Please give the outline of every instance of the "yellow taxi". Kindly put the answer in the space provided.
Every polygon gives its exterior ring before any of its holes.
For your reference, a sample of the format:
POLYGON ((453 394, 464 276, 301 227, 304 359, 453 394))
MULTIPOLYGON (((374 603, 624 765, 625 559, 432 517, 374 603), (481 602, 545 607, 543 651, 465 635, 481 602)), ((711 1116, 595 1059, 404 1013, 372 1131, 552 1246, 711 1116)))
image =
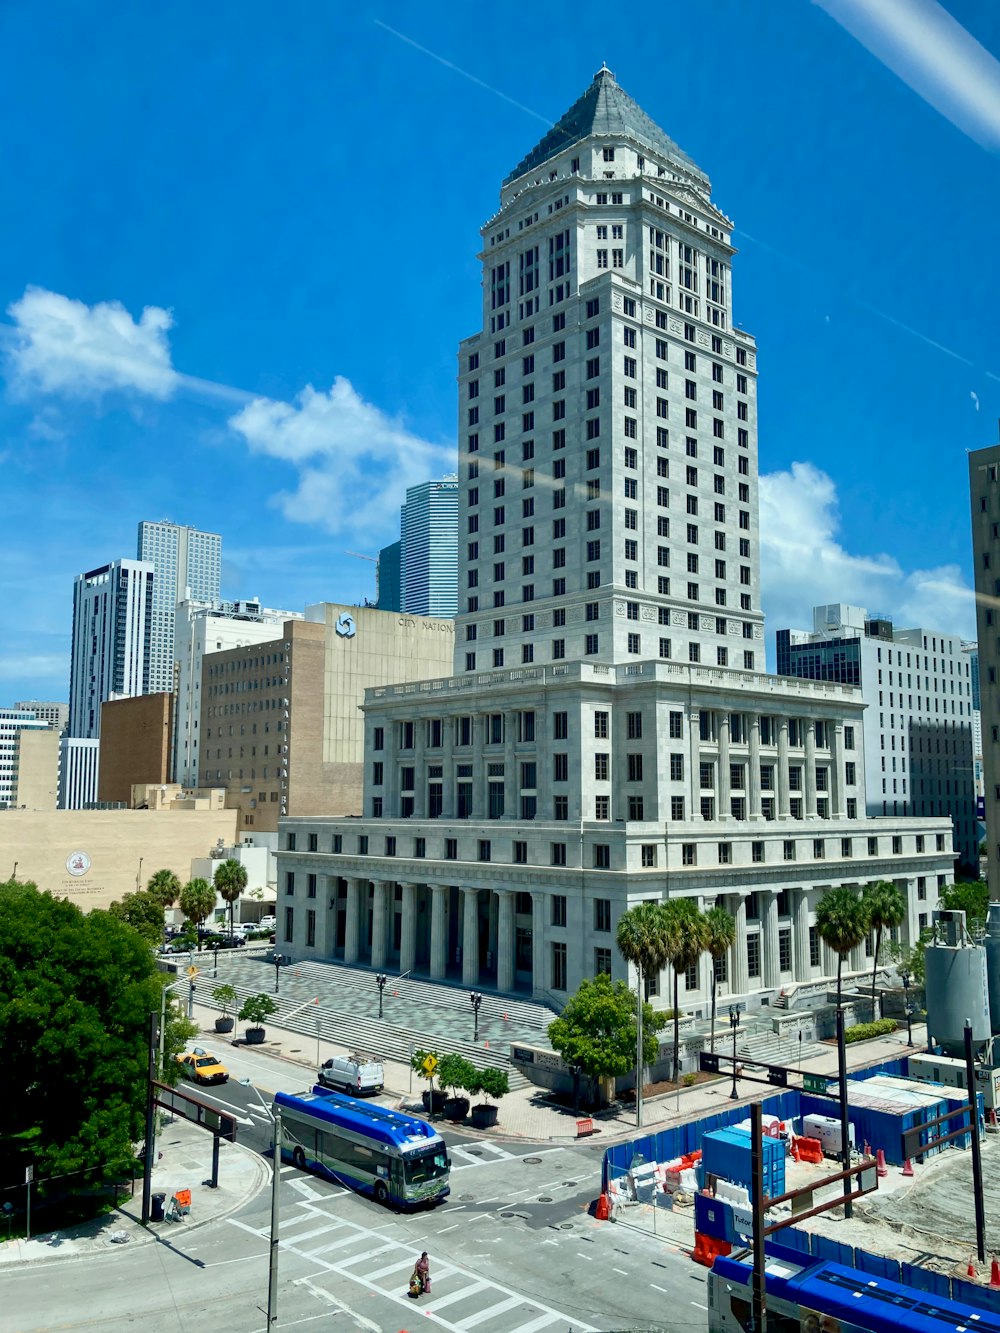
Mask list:
POLYGON ((202 1084, 224 1083, 228 1081, 229 1073, 216 1057, 206 1052, 201 1047, 196 1047, 193 1052, 181 1055, 175 1057, 185 1077, 202 1084))

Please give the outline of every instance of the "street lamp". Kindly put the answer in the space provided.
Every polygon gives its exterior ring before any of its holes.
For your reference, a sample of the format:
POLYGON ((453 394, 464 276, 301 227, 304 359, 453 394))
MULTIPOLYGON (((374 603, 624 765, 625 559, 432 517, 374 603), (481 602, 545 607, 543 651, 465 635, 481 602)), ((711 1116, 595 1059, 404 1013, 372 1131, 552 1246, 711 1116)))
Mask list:
POLYGON ((478 1024, 479 1012, 483 997, 479 992, 474 991, 470 993, 470 1002, 472 1006, 474 1015, 474 1042, 478 1042, 478 1024))
POLYGON ((282 1158, 282 1126, 280 1108, 276 1105, 269 1107, 249 1078, 243 1078, 238 1082, 252 1091, 273 1123, 272 1178, 270 1240, 267 1310, 267 1330, 277 1325, 278 1265, 278 1254, 280 1211, 280 1169, 282 1158))
POLYGON ((140 857, 139 860, 136 878, 136 892, 140 892, 141 874, 141 870, 144 858, 140 857))
POLYGON ((376 976, 375 980, 379 991, 379 1008, 378 1017, 382 1020, 383 1014, 383 993, 388 979, 386 975, 380 972, 376 976))
POLYGON ((904 991, 905 1013, 907 1025, 907 1043, 908 1047, 912 1047, 912 1012, 908 994, 911 977, 909 971, 904 969, 900 973, 904 991))
POLYGON ((213 978, 217 977, 219 943, 216 941, 213 945, 213 978))
POLYGON ((732 1032, 733 1052, 732 1058, 733 1066, 733 1081, 730 1099, 737 1100, 739 1095, 737 1088, 737 1065, 736 1061, 737 1045, 737 1033, 740 1021, 739 1010, 739 1005, 730 1005, 729 1010, 729 1020, 732 1032))
POLYGON ((273 962, 275 969, 275 995, 279 994, 279 978, 280 968, 284 957, 279 953, 275 953, 273 957, 273 962))

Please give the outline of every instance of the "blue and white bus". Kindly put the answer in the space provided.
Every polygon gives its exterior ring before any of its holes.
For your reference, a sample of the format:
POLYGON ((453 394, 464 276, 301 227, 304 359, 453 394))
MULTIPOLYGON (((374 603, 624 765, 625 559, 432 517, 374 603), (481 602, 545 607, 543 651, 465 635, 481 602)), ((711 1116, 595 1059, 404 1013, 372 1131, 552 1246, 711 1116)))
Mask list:
POLYGON ((445 1142, 435 1128, 419 1118, 327 1090, 317 1084, 312 1091, 296 1094, 276 1093, 274 1104, 282 1116, 282 1158, 374 1197, 379 1203, 409 1207, 437 1203, 450 1193, 449 1177, 450 1163, 445 1142))

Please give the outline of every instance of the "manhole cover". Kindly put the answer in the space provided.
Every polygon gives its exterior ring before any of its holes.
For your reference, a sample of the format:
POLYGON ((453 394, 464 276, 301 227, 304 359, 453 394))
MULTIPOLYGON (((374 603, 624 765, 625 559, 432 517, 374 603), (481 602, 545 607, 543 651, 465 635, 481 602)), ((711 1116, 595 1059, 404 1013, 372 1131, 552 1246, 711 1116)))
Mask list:
POLYGON ((527 1156, 522 1158, 523 1164, 532 1165, 540 1164, 542 1159, 536 1156, 527 1156))
POLYGON ((513 1219, 516 1215, 514 1212, 506 1211, 499 1214, 501 1218, 506 1219, 513 1219))
POLYGON ((478 1148, 470 1147, 465 1150, 470 1155, 481 1157, 484 1155, 483 1150, 478 1148))
POLYGON ((573 1223, 569 1222, 564 1222, 559 1225, 559 1229, 568 1230, 573 1230, 573 1223))
POLYGON ((576 1187, 578 1183, 576 1180, 563 1181, 562 1184, 565 1187, 576 1187))
POLYGON ((470 1202, 474 1201, 474 1196, 468 1195, 458 1196, 458 1201, 463 1203, 470 1202))
POLYGON ((539 1196, 538 1202, 546 1204, 550 1203, 554 1201, 552 1196, 539 1196))

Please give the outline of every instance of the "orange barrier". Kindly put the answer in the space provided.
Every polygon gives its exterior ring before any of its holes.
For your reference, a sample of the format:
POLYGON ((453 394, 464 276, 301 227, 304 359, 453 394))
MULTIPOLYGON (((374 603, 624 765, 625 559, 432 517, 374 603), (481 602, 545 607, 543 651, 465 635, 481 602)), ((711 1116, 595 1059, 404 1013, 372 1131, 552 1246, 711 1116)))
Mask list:
POLYGON ((578 1138, 593 1134, 595 1131, 594 1123, 592 1118, 581 1118, 576 1121, 576 1133, 578 1138))
POLYGON ((732 1247, 728 1241, 701 1233, 695 1232, 695 1246, 691 1253, 692 1260, 706 1267, 711 1267, 715 1258, 719 1255, 727 1256, 731 1253, 732 1247))
POLYGON ((816 1164, 822 1163, 823 1159, 822 1145, 819 1139, 799 1136, 794 1142, 799 1154, 798 1160, 816 1164))
POLYGON ((596 1220, 603 1221, 609 1220, 610 1216, 610 1208, 607 1194, 602 1192, 596 1204, 595 1215, 596 1220))

